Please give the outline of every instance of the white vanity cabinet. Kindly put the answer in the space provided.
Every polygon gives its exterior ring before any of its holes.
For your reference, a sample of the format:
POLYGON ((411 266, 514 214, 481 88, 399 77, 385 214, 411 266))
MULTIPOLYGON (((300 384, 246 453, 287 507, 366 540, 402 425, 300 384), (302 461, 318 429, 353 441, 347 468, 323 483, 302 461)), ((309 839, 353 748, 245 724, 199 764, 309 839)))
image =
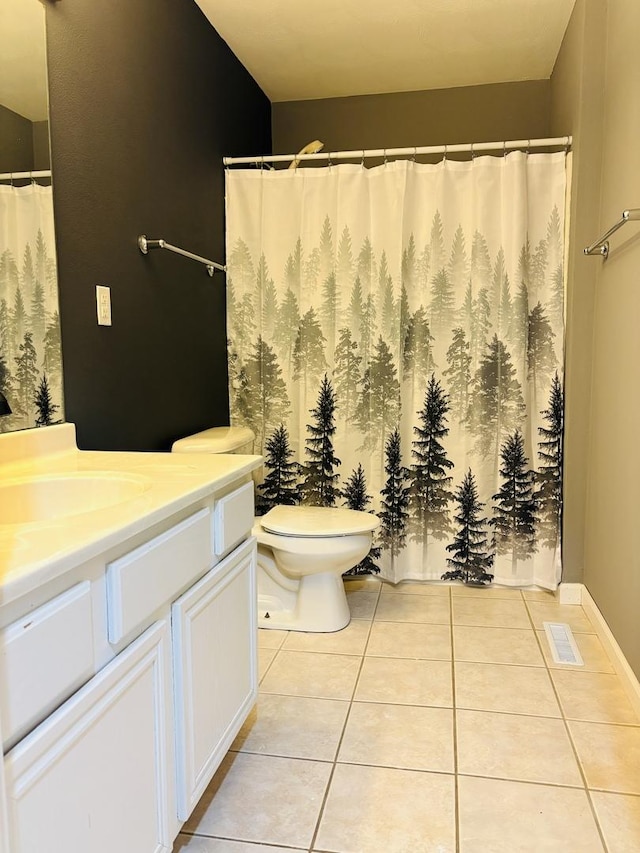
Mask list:
POLYGON ((143 530, 80 567, 41 590, 21 608, 18 599, 0 625, 0 726, 4 729, 4 791, 0 781, 0 853, 169 853, 181 825, 189 816, 255 702, 257 691, 256 546, 250 535, 253 518, 253 486, 246 474, 209 495, 158 524, 145 536, 143 530))
POLYGON ((239 547, 173 604, 172 610, 175 690, 178 817, 183 821, 187 819, 201 796, 257 698, 255 543, 251 541, 239 547))
POLYGON ((109 853, 159 853, 172 850, 172 821, 167 789, 171 781, 172 742, 167 711, 170 702, 169 625, 164 619, 151 627, 8 754, 5 767, 12 852, 35 853, 42 851, 109 853))

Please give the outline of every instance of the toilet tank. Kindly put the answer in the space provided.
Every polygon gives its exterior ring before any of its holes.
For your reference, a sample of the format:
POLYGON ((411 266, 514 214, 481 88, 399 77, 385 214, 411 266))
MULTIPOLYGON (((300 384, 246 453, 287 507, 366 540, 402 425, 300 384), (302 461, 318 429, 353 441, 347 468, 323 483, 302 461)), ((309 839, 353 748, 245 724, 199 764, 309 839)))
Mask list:
POLYGON ((230 453, 253 454, 254 433, 246 426, 224 426, 211 428, 183 438, 174 442, 171 448, 172 452, 203 453, 225 454, 230 453))

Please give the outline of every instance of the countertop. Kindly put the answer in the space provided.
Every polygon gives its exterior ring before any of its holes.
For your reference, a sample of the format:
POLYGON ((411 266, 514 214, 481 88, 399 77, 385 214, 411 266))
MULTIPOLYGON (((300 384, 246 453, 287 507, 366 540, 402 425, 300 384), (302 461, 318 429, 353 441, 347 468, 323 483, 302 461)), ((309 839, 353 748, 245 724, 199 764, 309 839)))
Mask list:
POLYGON ((109 550, 120 543, 219 491, 234 480, 249 474, 263 462, 260 456, 85 451, 77 450, 74 424, 61 425, 0 435, 0 486, 10 480, 34 477, 53 477, 101 472, 140 479, 144 490, 134 497, 105 507, 37 523, 15 524, 0 523, 0 605, 6 604, 109 550))

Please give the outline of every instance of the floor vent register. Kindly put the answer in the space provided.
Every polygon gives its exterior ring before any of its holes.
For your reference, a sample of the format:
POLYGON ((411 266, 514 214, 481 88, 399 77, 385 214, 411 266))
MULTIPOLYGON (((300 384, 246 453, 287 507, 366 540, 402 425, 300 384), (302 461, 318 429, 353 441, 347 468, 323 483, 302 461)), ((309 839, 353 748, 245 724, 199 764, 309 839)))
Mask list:
POLYGON ((545 622, 543 624, 554 663, 579 666, 584 666, 584 662, 579 651, 571 629, 567 623, 545 622))

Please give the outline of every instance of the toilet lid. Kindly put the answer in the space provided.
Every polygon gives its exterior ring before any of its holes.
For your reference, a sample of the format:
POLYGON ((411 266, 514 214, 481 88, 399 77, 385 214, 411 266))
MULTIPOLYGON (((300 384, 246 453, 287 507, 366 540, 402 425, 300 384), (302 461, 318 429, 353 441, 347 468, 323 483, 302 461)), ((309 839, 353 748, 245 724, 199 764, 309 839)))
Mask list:
POLYGON ((276 506, 259 519, 263 529, 274 534, 303 537, 326 537, 358 534, 372 531, 379 526, 379 521, 374 514, 342 508, 303 506, 276 506))

